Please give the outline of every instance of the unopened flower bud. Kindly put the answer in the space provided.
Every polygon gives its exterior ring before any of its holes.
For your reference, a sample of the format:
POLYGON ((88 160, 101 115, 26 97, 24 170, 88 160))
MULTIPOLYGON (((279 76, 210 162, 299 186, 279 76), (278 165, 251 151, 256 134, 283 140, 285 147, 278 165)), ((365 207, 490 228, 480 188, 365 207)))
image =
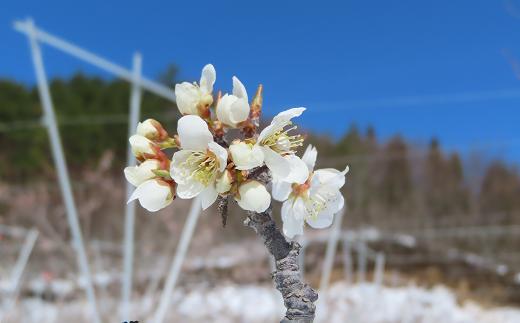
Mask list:
POLYGON ((269 206, 271 202, 271 197, 269 193, 266 189, 264 185, 259 182, 254 180, 244 182, 238 189, 239 197, 235 197, 240 207, 246 210, 257 212, 264 212, 269 206))
POLYGON ((233 161, 235 165, 238 170, 248 170, 262 165, 264 161, 264 155, 260 147, 256 145, 247 144, 247 143, 241 141, 232 143, 229 149, 233 161))
POLYGON ((244 121, 249 117, 250 109, 246 90, 243 84, 235 77, 233 77, 233 95, 226 94, 220 99, 217 105, 216 112, 218 120, 230 127, 236 128, 238 124, 244 121))
POLYGON ((153 119, 148 119, 146 120, 138 123, 136 132, 137 134, 145 137, 151 140, 161 140, 167 133, 159 122, 153 119))
POLYGON ((206 108, 210 106, 213 101, 212 92, 216 77, 216 73, 214 68, 210 63, 203 68, 200 81, 200 85, 193 83, 184 82, 175 86, 175 92, 177 104, 180 112, 184 115, 198 115, 202 112, 205 114, 210 112, 206 108))
POLYGON ((141 206, 151 212, 155 212, 169 205, 173 200, 175 196, 174 187, 172 184, 160 179, 151 179, 140 184, 132 194, 128 202, 138 199, 141 206))
POLYGON ((138 186, 147 180, 154 178, 157 175, 153 172, 158 169, 159 169, 160 165, 159 161, 154 159, 144 160, 146 161, 137 166, 129 166, 124 169, 124 173, 127 180, 134 186, 138 186))
POLYGON ((134 135, 129 138, 129 140, 132 151, 137 158, 143 158, 147 157, 144 155, 155 155, 155 151, 153 147, 156 145, 152 142, 152 141, 145 137, 141 135, 134 135))

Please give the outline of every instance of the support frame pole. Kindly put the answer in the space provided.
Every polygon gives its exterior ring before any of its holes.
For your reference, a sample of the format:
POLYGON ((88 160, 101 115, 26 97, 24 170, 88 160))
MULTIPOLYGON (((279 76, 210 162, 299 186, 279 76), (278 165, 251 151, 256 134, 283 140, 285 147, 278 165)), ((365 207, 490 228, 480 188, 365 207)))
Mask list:
POLYGON ((73 239, 73 245, 77 255, 78 268, 85 279, 85 289, 88 301, 91 307, 92 313, 92 319, 94 323, 101 323, 101 318, 99 313, 93 284, 85 247, 83 240, 76 207, 73 195, 68 171, 65 159, 51 96, 44 67, 42 53, 36 37, 36 28, 32 20, 28 18, 27 22, 29 43, 37 80, 40 99, 42 103, 44 115, 44 123, 47 129, 50 140, 52 153, 57 172, 58 179, 66 210, 67 220, 73 239))
POLYGON ((200 196, 198 196, 193 199, 191 207, 183 229, 177 249, 168 274, 158 307, 154 315, 152 322, 155 323, 163 323, 169 306, 171 303, 171 299, 182 265, 198 219, 201 212, 201 203, 200 196))
POLYGON ((343 238, 342 245, 342 253, 344 269, 344 274, 347 284, 352 284, 353 280, 353 263, 351 247, 350 235, 346 234, 343 238))
POLYGON ((342 222, 344 215, 346 211, 346 206, 336 214, 334 222, 327 243, 326 253, 319 287, 320 293, 328 289, 331 274, 334 263, 334 260, 337 248, 337 244, 340 237, 342 222))
POLYGON ((385 257, 384 253, 380 252, 376 254, 375 263, 374 278, 374 282, 377 287, 381 287, 384 279, 385 257))
MULTIPOLYGON (((135 216, 135 201, 125 204, 125 222, 124 226, 123 259, 123 276, 121 296, 121 310, 122 320, 129 320, 132 287, 134 252, 135 216)), ((132 82, 130 102, 129 125, 128 131, 129 137, 134 134, 139 120, 142 94, 142 90, 139 84, 142 72, 142 57, 139 53, 135 53, 133 57, 132 82)), ((128 142, 127 157, 127 166, 136 166, 136 159, 132 152, 131 146, 128 142)), ((127 180, 126 189, 126 198, 129 199, 134 189, 132 185, 127 180)))
POLYGON ((30 229, 27 233, 25 237, 24 242, 19 255, 10 276, 10 284, 8 292, 9 294, 9 299, 5 308, 4 307, 3 315, 0 311, 0 322, 2 322, 3 318, 8 315, 9 311, 13 308, 16 302, 20 286, 20 281, 22 277, 24 271, 39 234, 38 230, 34 229, 30 229))
MULTIPOLYGON (((35 38, 39 41, 62 51, 72 56, 89 63, 101 69, 109 72, 129 82, 132 82, 132 72, 97 55, 56 36, 52 35, 41 29, 35 29, 33 33, 35 38)), ((154 93, 170 101, 175 102, 175 94, 170 88, 146 78, 142 77, 139 81, 141 87, 154 93)), ((28 21, 14 21, 14 29, 20 32, 28 35, 30 32, 30 27, 28 21)))
POLYGON ((367 247, 365 242, 363 241, 359 241, 356 246, 357 247, 358 259, 358 283, 364 283, 366 280, 367 255, 367 247))

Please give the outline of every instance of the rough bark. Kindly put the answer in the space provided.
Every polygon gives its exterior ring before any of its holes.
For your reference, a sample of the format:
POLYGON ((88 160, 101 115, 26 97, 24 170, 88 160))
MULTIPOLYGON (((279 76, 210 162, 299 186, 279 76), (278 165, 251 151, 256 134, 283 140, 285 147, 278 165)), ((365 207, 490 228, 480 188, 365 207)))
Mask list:
POLYGON ((224 196, 218 196, 217 199, 217 211, 220 216, 222 220, 222 226, 225 227, 227 223, 228 210, 228 206, 229 198, 228 196, 222 197, 224 196))
MULTIPOLYGON (((248 212, 248 216, 244 222, 245 225, 252 228, 262 238, 265 245, 269 252, 275 259, 276 269, 272 274, 272 278, 277 288, 282 295, 286 309, 286 314, 281 323, 313 323, 315 312, 315 302, 318 298, 318 293, 302 280, 298 264, 298 257, 301 246, 296 242, 287 241, 276 225, 272 217, 272 208, 270 207, 262 213, 248 212)), ((252 172, 251 177, 265 183, 269 183, 269 172, 265 166, 252 172)))
POLYGON ((302 281, 298 264, 298 257, 300 249, 300 245, 296 242, 288 242, 277 227, 271 215, 272 211, 270 208, 264 212, 260 213, 249 212, 244 224, 249 227, 253 228, 258 235, 262 238, 265 245, 271 255, 275 258, 276 264, 276 269, 272 274, 272 278, 275 283, 276 287, 282 295, 287 312, 281 323, 313 322, 315 311, 315 302, 318 298, 318 294, 309 285, 302 281))

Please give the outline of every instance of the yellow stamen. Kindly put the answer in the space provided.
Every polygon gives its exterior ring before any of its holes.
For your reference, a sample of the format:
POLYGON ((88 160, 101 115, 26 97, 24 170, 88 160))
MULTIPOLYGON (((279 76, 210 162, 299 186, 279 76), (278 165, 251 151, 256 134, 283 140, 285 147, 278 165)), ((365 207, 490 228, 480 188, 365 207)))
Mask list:
MULTIPOLYGON (((262 145, 269 147, 275 151, 279 153, 287 153, 292 154, 296 153, 296 148, 302 146, 304 141, 303 136, 299 135, 289 135, 289 131, 297 129, 297 125, 292 127, 284 130, 283 128, 279 130, 273 134, 262 141, 262 145)), ((292 122, 289 122, 288 125, 292 125, 292 122)))
POLYGON ((207 152, 199 151, 193 152, 182 164, 182 166, 192 171, 188 174, 188 178, 192 178, 200 182, 206 186, 215 178, 217 171, 219 167, 219 163, 216 157, 212 152, 208 150, 207 152))

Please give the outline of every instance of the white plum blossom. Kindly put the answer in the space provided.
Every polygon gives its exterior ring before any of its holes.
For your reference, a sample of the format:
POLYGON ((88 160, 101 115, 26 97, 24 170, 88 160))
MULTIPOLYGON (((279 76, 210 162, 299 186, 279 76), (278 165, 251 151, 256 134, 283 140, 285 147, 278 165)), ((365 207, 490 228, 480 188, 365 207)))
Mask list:
POLYGON ((263 184, 255 180, 248 180, 239 186, 238 191, 239 195, 234 198, 242 209, 251 211, 256 212, 264 212, 269 206, 271 202, 271 197, 269 193, 263 184))
POLYGON ((155 145, 152 141, 145 137, 141 135, 135 134, 137 135, 132 135, 129 139, 129 140, 133 154, 138 158, 143 158, 148 155, 152 156, 156 154, 156 150, 154 150, 155 145))
POLYGON ((153 119, 148 119, 138 123, 136 130, 136 134, 147 138, 154 141, 163 141, 169 137, 167 133, 159 122, 153 119))
POLYGON ((132 194, 128 202, 138 199, 141 206, 151 212, 155 212, 167 206, 172 202, 174 198, 174 194, 173 189, 171 185, 165 181, 160 179, 150 179, 140 184, 132 194))
POLYGON ((292 125, 292 118, 300 116, 306 109, 301 107, 287 110, 280 113, 274 117, 270 125, 263 129, 259 135, 256 144, 262 149, 264 156, 264 161, 266 165, 276 177, 289 181, 297 183, 303 183, 309 175, 307 169, 299 157, 295 156, 295 149, 302 145, 303 139, 300 135, 290 135, 289 132, 297 127, 285 128, 292 125))
POLYGON ((302 145, 303 139, 300 135, 291 135, 288 133, 296 127, 285 128, 292 124, 291 119, 302 114, 305 108, 293 108, 282 112, 273 118, 271 124, 262 130, 257 139, 255 145, 250 145, 239 143, 230 147, 232 158, 237 169, 248 170, 260 166, 264 163, 271 171, 273 176, 289 182, 300 183, 304 183, 308 176, 308 172, 307 168, 300 158, 295 155, 295 149, 302 145))
POLYGON ((245 121, 249 117, 250 109, 247 92, 244 86, 237 77, 233 76, 233 95, 226 94, 219 99, 216 109, 216 113, 218 120, 229 127, 236 128, 239 123, 245 121))
POLYGON ((214 142, 213 137, 205 121, 198 116, 190 115, 181 118, 178 123, 178 133, 180 141, 181 149, 174 154, 172 159, 170 173, 172 178, 177 184, 177 196, 184 199, 189 199, 201 194, 201 200, 203 209, 205 209, 215 202, 218 194, 215 184, 217 177, 226 169, 227 163, 227 150, 214 142))
POLYGON ((204 108, 210 106, 213 101, 212 93, 214 84, 216 79, 216 72, 213 65, 209 64, 203 67, 199 85, 195 83, 184 82, 175 86, 175 92, 177 105, 180 111, 184 115, 197 115, 201 112, 198 108, 204 108))
POLYGON ((234 142, 230 145, 229 150, 233 161, 237 170, 247 170, 252 169, 256 167, 262 166, 264 162, 264 154, 261 148, 257 145, 252 144, 241 141, 237 141, 239 142, 234 142))
POLYGON ((233 92, 218 98, 218 102, 213 103, 213 88, 216 78, 215 68, 210 63, 203 68, 199 84, 185 82, 174 86, 178 108, 184 116, 178 122, 176 135, 171 137, 158 121, 150 118, 138 124, 135 135, 128 138, 133 152, 141 164, 125 168, 124 173, 128 182, 137 187, 129 201, 138 199, 142 206, 150 211, 156 211, 165 207, 176 197, 188 199, 200 196, 202 208, 206 209, 214 203, 219 195, 233 197, 241 208, 253 212, 265 212, 271 206, 271 197, 283 203, 281 212, 284 234, 290 238, 303 233, 305 223, 314 228, 324 228, 332 225, 334 214, 344 207, 344 199, 340 191, 344 184, 348 167, 343 171, 328 168, 314 170, 317 152, 313 146, 308 147, 301 159, 295 154, 303 142, 303 135, 290 133, 295 129, 292 119, 299 116, 306 110, 302 107, 289 109, 276 115, 268 126, 257 132, 262 105, 262 87, 260 86, 250 106, 247 90, 237 77, 233 76, 233 92), (232 141, 230 128, 241 130, 242 138, 232 141), (272 179, 271 183, 265 183, 258 180, 269 170, 272 179), (169 148, 177 149, 170 161, 163 151, 169 148), (272 184, 272 194, 266 189, 267 184, 272 184), (253 170, 261 167, 260 173, 253 170))
POLYGON ((159 135, 159 131, 158 131, 153 119, 148 119, 143 122, 139 122, 137 126, 136 133, 138 135, 144 136, 145 137, 149 139, 153 139, 157 137, 159 135))
POLYGON ((273 198, 280 201, 284 201, 281 212, 283 224, 283 232, 287 237, 292 238, 296 235, 303 234, 304 221, 314 228, 326 228, 332 224, 334 214, 344 207, 344 199, 340 191, 345 182, 345 176, 349 169, 347 165, 344 171, 340 171, 330 168, 313 171, 317 155, 316 149, 312 146, 308 146, 302 158, 302 160, 306 165, 310 174, 307 180, 302 184, 281 180, 278 178, 273 178, 273 198))
POLYGON ((139 186, 141 184, 145 181, 157 177, 153 171, 160 168, 160 161, 154 159, 150 159, 146 160, 137 166, 129 166, 124 169, 124 175, 128 182, 135 186, 139 186))

